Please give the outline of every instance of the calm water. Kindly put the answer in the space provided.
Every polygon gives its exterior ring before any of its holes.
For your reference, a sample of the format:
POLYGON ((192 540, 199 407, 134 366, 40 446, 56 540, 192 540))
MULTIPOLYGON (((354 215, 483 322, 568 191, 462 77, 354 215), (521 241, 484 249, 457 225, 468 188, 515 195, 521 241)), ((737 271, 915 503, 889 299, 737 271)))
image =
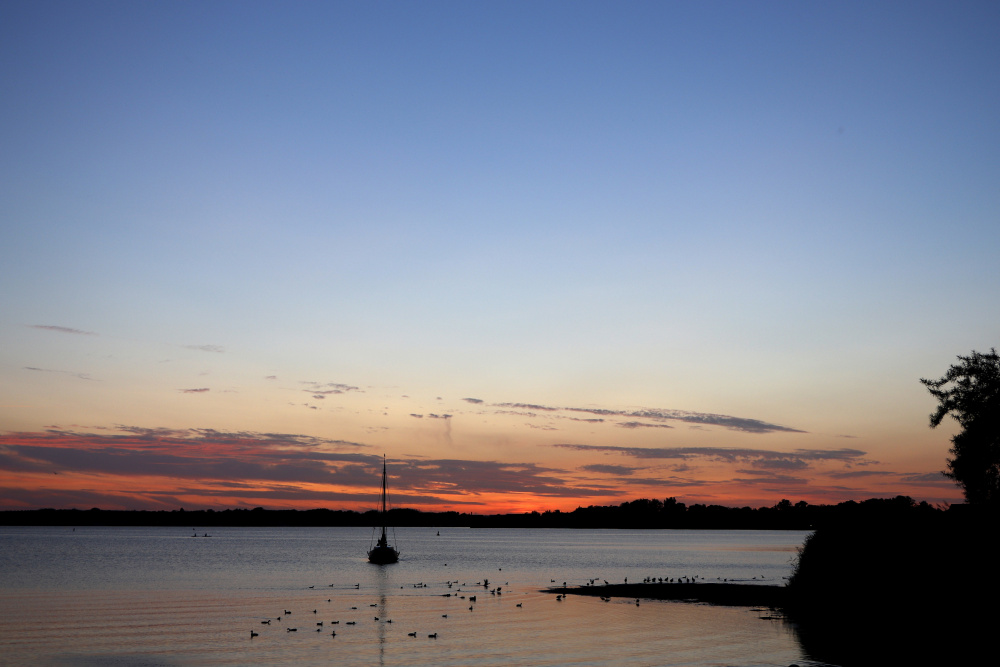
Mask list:
POLYGON ((574 596, 562 601, 539 590, 555 583, 640 581, 647 577, 693 577, 779 584, 790 574, 793 560, 807 533, 780 531, 656 531, 469 529, 396 529, 403 560, 391 566, 372 566, 364 559, 372 531, 348 528, 207 528, 210 537, 192 538, 192 531, 169 528, 0 528, 0 663, 72 665, 235 665, 258 664, 437 665, 769 665, 810 664, 789 625, 758 610, 658 601, 613 600, 574 596))

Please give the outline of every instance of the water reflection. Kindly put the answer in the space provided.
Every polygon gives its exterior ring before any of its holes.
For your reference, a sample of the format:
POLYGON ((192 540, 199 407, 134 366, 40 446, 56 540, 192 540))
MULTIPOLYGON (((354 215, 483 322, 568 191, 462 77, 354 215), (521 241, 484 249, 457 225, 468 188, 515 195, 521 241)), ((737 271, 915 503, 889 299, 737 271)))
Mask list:
POLYGON ((374 573, 374 587, 377 593, 377 624, 376 628, 379 665, 384 667, 385 663, 386 639, 386 624, 388 617, 388 592, 394 580, 391 574, 392 565, 372 565, 371 568, 374 573))

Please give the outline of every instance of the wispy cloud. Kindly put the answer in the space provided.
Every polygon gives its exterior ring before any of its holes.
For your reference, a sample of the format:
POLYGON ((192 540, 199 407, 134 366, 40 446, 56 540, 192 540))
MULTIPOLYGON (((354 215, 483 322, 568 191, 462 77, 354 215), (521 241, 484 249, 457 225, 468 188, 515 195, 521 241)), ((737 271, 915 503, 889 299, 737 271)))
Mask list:
POLYGON ((907 482, 920 484, 924 483, 933 484, 937 484, 954 485, 954 481, 946 477, 943 472, 931 472, 929 473, 906 473, 901 475, 902 479, 907 482))
POLYGON ((204 344, 206 345, 184 345, 183 347, 193 350, 215 353, 224 353, 226 349, 222 346, 218 345, 204 344))
POLYGON ((48 369, 29 366, 25 366, 24 369, 29 371, 49 373, 63 374, 85 380, 94 380, 88 373, 79 373, 71 371, 48 369))
POLYGON ((28 325, 32 328, 62 333, 81 335, 94 336, 99 335, 96 333, 68 327, 53 325, 28 325))
POLYGON ((536 404, 522 403, 498 403, 493 405, 497 407, 509 409, 530 410, 539 411, 546 411, 553 412, 563 410, 563 408, 545 406, 536 404))
POLYGON ((202 393, 209 392, 211 388, 199 388, 179 389, 180 392, 189 394, 196 393, 202 393))
POLYGON ((737 472, 747 477, 738 477, 730 481, 743 485, 765 485, 783 487, 793 487, 807 484, 809 480, 805 478, 776 474, 770 471, 750 470, 742 470, 737 472))
POLYGON ((607 474, 624 476, 627 475, 633 475, 636 469, 631 467, 623 466, 599 464, 584 465, 580 469, 590 472, 607 474))
POLYGON ((867 452, 851 449, 825 450, 795 449, 791 453, 774 450, 740 448, 702 447, 649 448, 561 443, 551 446, 582 451, 617 453, 622 455, 640 459, 704 459, 729 463, 742 462, 749 462, 756 467, 769 468, 792 468, 797 469, 807 467, 805 461, 835 461, 848 464, 862 461, 867 452))
POLYGON ((303 381, 300 383, 308 387, 303 390, 318 399, 324 398, 329 395, 335 395, 344 394, 350 392, 360 392, 359 387, 338 383, 329 382, 323 383, 312 381, 303 381))
POLYGON ((719 426, 727 429, 759 434, 777 432, 806 433, 806 431, 772 423, 757 419, 709 413, 701 413, 678 410, 645 408, 630 410, 613 409, 596 407, 557 407, 524 402, 506 402, 489 404, 504 411, 517 410, 525 410, 550 413, 567 412, 592 414, 602 418, 625 418, 629 420, 618 424, 625 428, 658 427, 669 428, 667 421, 676 421, 696 425, 719 426), (638 419, 646 420, 641 423, 638 419))

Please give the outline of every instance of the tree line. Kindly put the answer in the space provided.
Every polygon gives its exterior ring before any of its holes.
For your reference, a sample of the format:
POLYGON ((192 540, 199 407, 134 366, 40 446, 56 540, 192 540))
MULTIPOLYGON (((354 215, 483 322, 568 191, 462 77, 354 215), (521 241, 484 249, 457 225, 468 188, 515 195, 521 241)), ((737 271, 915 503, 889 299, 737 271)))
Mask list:
MULTIPOLYGON (((833 505, 812 505, 803 500, 793 504, 787 498, 770 507, 755 508, 683 503, 672 497, 664 500, 642 498, 616 505, 579 507, 569 512, 555 511, 487 515, 453 512, 425 512, 408 508, 390 509, 387 518, 388 525, 400 527, 553 528, 700 529, 785 529, 808 530, 828 522, 885 520, 889 521, 943 514, 943 510, 922 502, 918 503, 908 496, 874 498, 859 502, 848 501, 833 505)), ((323 509, 298 510, 282 509, 270 510, 259 507, 251 509, 150 511, 54 509, 0 511, 0 525, 75 526, 171 526, 193 529, 221 526, 244 527, 298 527, 371 526, 381 522, 376 511, 363 512, 323 509)))

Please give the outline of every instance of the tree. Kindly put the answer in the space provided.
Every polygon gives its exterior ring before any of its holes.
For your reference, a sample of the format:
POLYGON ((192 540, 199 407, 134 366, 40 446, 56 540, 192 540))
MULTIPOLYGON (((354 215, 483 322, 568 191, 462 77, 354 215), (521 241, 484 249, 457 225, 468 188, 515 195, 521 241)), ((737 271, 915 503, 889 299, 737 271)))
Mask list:
POLYGON ((951 458, 947 462, 946 476, 954 480, 962 487, 967 501, 971 504, 985 504, 1000 505, 1000 355, 992 347, 989 353, 972 352, 970 356, 957 356, 961 363, 950 366, 945 376, 937 380, 920 379, 939 403, 937 410, 929 416, 931 428, 938 426, 946 415, 950 415, 957 420, 962 430, 952 438, 951 458))

